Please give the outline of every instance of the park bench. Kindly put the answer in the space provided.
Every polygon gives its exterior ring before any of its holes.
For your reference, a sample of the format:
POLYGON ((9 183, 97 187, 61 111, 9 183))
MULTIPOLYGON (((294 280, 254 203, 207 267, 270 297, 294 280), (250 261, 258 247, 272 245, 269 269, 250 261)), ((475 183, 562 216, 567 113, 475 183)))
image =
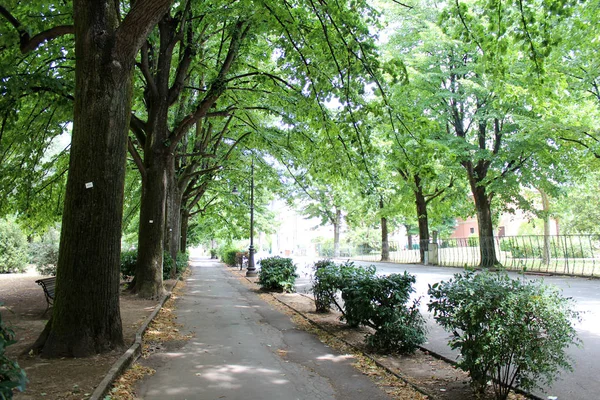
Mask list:
POLYGON ((40 279, 35 281, 38 285, 42 286, 45 296, 47 303, 47 307, 44 313, 45 314, 53 303, 54 300, 55 290, 56 277, 52 277, 48 278, 40 279))

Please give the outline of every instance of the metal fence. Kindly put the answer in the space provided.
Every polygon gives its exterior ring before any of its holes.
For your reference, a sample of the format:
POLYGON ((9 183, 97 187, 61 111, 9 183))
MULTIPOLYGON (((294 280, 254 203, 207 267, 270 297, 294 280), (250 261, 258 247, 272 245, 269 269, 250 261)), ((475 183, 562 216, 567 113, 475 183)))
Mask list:
MULTIPOLYGON (((493 241, 497 260, 508 270, 526 271, 581 276, 600 276, 600 235, 564 235, 554 236, 532 235, 530 236, 512 236, 494 237, 493 241)), ((430 264, 458 267, 477 267, 480 263, 480 246, 478 237, 439 239, 435 242, 424 243, 390 242, 389 261, 399 263, 420 263, 422 247, 430 264)), ((358 246, 354 248, 342 247, 340 251, 340 256, 355 260, 374 262, 381 260, 381 248, 358 246)), ((325 258, 334 254, 319 254, 325 258)))

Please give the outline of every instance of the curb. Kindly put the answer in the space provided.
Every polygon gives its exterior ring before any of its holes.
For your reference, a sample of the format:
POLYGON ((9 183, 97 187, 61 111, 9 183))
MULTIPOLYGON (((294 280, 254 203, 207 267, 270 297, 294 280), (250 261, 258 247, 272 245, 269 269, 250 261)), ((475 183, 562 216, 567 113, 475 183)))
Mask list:
POLYGON ((167 293, 163 296, 151 314, 146 319, 136 333, 134 342, 126 351, 112 366, 107 374, 96 388, 88 400, 103 400, 116 378, 120 375, 136 361, 141 356, 142 342, 142 338, 149 325, 157 315, 162 308, 164 304, 171 296, 173 290, 179 281, 178 279, 167 293))

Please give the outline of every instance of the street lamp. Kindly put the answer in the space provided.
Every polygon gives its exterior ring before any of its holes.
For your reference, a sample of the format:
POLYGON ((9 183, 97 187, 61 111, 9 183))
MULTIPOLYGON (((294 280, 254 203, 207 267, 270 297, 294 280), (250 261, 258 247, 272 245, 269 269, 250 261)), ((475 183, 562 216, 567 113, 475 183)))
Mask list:
POLYGON ((250 211, 250 238, 249 255, 248 266, 246 276, 251 277, 257 276, 254 258, 254 252, 255 252, 253 239, 254 235, 254 157, 253 155, 251 166, 251 188, 250 211))
MULTIPOLYGON (((249 249, 248 264, 246 276, 251 277, 257 276, 254 258, 254 252, 255 252, 253 239, 254 235, 254 157, 252 157, 251 172, 251 187, 250 210, 250 244, 249 249)), ((240 193, 235 185, 231 193, 238 196, 240 193)))

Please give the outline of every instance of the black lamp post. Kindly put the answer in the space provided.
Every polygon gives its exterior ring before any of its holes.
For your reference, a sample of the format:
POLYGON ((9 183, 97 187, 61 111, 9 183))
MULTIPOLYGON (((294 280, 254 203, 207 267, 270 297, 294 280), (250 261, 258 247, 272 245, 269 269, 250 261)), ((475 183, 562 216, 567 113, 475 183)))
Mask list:
MULTIPOLYGON (((254 253, 255 252, 253 239, 254 233, 254 158, 253 156, 251 167, 251 187, 250 210, 250 244, 249 249, 248 264, 246 276, 251 277, 257 276, 256 266, 255 268, 254 253)), ((232 193, 236 195, 240 195, 240 193, 235 186, 232 193)))
POLYGON ((254 157, 252 157, 251 172, 251 187, 250 210, 250 240, 249 253, 248 266, 246 274, 247 277, 252 277, 257 276, 256 266, 255 268, 254 253, 255 252, 253 239, 254 233, 254 157))

